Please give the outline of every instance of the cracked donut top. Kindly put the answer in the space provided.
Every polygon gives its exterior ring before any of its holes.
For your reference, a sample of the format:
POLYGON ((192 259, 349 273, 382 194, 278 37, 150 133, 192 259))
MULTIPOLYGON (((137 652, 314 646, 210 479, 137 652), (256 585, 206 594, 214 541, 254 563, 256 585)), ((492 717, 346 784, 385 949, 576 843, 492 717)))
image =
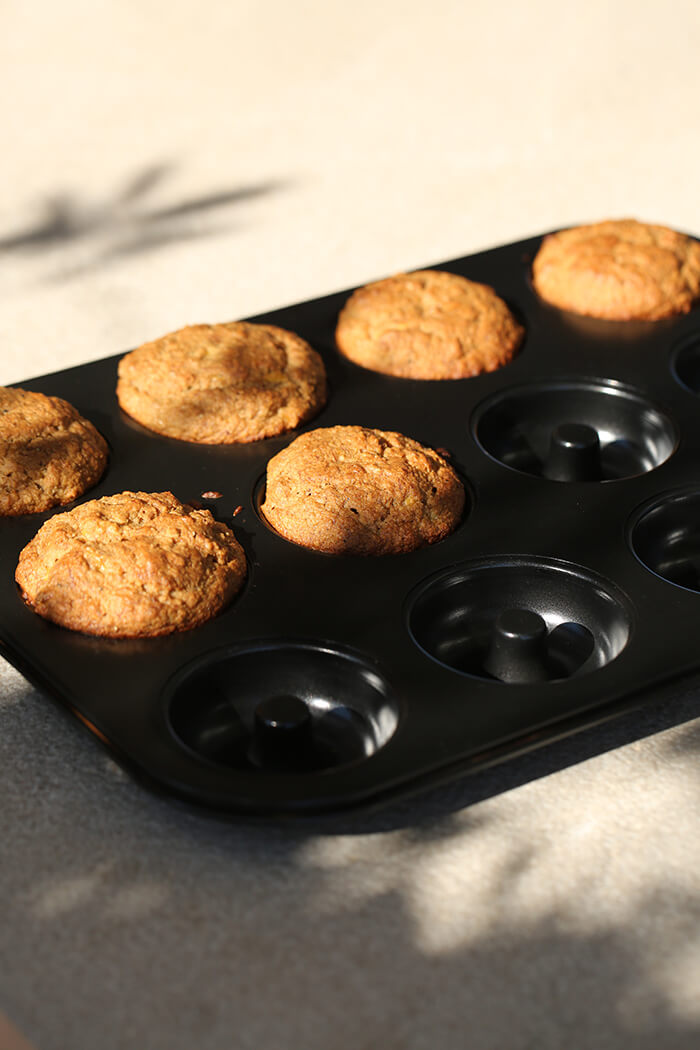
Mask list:
POLYGON ((511 360, 522 342, 524 331, 507 306, 491 287, 448 272, 425 270, 393 276, 364 286, 350 296, 337 319, 336 340, 340 352, 355 363, 371 370, 399 377, 430 380, 459 379, 497 370, 511 360))
POLYGON ((83 418, 75 408, 63 399, 17 388, 0 387, 0 516, 13 516, 44 511, 53 507, 69 503, 97 483, 104 471, 108 460, 108 445, 93 425, 83 418))
POLYGON ((221 324, 188 326, 135 349, 120 360, 117 395, 121 408, 146 428, 171 438, 205 444, 226 444, 250 442, 283 433, 312 418, 326 402, 326 374, 321 357, 299 335, 271 325, 232 322, 221 324))
POLYGON ((268 462, 265 499, 260 510, 272 527, 286 539, 311 549, 336 554, 384 555, 409 551, 441 540, 454 530, 461 518, 465 503, 465 489, 452 467, 436 452, 401 434, 354 426, 339 426, 305 432, 268 462))
POLYGON ((688 236, 665 227, 627 219, 607 221, 563 230, 545 237, 533 263, 533 284, 539 295, 549 303, 564 310, 607 320, 657 320, 688 312, 700 295, 700 244, 688 236))
POLYGON ((229 527, 215 520, 210 512, 181 503, 172 493, 124 492, 84 503, 73 510, 56 514, 46 522, 20 554, 15 576, 25 602, 39 615, 59 625, 87 634, 114 637, 149 637, 190 629, 217 615, 241 588, 246 575, 246 555, 229 527))

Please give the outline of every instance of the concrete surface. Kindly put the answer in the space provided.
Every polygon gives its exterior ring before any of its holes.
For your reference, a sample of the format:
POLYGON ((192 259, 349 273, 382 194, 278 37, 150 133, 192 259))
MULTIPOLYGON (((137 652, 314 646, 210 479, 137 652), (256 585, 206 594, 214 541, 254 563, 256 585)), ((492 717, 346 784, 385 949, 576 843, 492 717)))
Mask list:
MULTIPOLYGON (((4 148, 0 176, 0 332, 4 383, 120 352, 186 323, 232 319, 575 222, 630 215, 700 233, 699 171, 700 10, 694 2, 592 1, 584 8, 541 0, 487 5, 453 0, 266 3, 41 1, 4 7, 0 50, 0 106, 4 148)), ((396 1048, 690 1050, 700 1044, 700 721, 700 696, 686 692, 611 726, 371 816, 305 829, 224 823, 151 795, 122 772, 84 729, 4 663, 0 665, 0 1011, 0 1046, 23 1037, 38 1049, 396 1048)))

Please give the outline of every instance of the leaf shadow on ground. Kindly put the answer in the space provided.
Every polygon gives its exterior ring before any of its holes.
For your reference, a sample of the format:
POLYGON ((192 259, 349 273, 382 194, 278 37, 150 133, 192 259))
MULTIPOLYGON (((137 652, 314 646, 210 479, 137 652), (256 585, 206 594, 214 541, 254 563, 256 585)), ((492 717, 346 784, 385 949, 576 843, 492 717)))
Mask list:
POLYGON ((97 197, 75 191, 61 190, 49 193, 36 206, 36 218, 20 228, 0 235, 0 254, 31 257, 41 253, 52 255, 59 249, 68 258, 49 273, 48 281, 67 279, 86 271, 183 241, 227 234, 246 204, 284 189, 287 184, 278 179, 221 188, 162 204, 157 203, 158 196, 168 189, 167 182, 177 169, 173 163, 160 162, 146 166, 129 176, 115 189, 97 197))
MULTIPOLYGON (((700 691, 694 690, 680 694, 677 685, 639 707, 563 738, 465 774, 436 787, 413 793, 409 789, 404 798, 369 811, 316 819, 317 827, 322 828, 326 822, 328 827, 346 834, 361 834, 407 828, 411 835, 442 836, 449 833, 451 815, 476 805, 480 802, 608 752, 700 718, 700 691)), ((681 749, 700 748, 700 727, 688 725, 679 745, 681 749)))
MULTIPOLYGON (((548 762, 532 755, 478 775, 440 798, 437 791, 412 801, 410 814, 383 827, 373 816, 326 834, 295 826, 224 823, 144 792, 63 712, 26 685, 0 708, 0 758, 20 774, 4 786, 0 823, 3 857, 0 867, 0 956, 14 960, 2 978, 4 1006, 12 1020, 43 1050, 93 1045, 98 1030, 105 1050, 135 1045, 218 1048, 259 1046, 363 1048, 511 1050, 559 1050, 564 1044, 582 1050, 692 1050, 700 1039, 700 1023, 677 1006, 666 979, 686 946, 688 924, 700 921, 700 896, 687 887, 653 885, 620 925, 574 926, 555 897, 540 913, 517 914, 508 908, 538 857, 525 829, 492 866, 488 884, 476 885, 468 860, 484 832, 499 835, 498 814, 473 803, 584 758, 601 740, 573 752, 552 746, 548 762), (434 850, 450 835, 460 835, 460 853, 451 862, 448 895, 432 884, 434 850), (430 941, 431 919, 421 910, 422 893, 432 902, 448 942, 430 941), (486 916, 460 912, 459 902, 480 895, 486 916), (464 929, 465 915, 482 923, 464 929)), ((698 701, 689 697, 636 721, 637 736, 694 715, 698 701)))

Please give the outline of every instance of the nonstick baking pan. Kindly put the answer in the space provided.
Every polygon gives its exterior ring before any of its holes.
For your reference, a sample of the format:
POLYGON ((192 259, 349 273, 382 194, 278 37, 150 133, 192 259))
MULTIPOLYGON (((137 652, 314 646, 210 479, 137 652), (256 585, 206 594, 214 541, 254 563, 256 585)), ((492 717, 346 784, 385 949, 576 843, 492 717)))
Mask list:
POLYGON ((282 326, 301 334, 324 358, 331 388, 326 408, 303 429, 351 423, 400 432, 446 454, 466 485, 467 505, 462 523, 446 540, 408 554, 378 557, 324 555, 289 543, 269 528, 260 515, 266 464, 298 432, 241 446, 199 446, 151 434, 120 411, 115 392, 119 355, 17 384, 67 399, 98 427, 111 446, 105 477, 80 502, 125 490, 171 491, 181 500, 205 506, 233 528, 246 551, 250 570, 244 590, 219 617, 189 632, 145 640, 102 639, 78 634, 44 621, 23 604, 13 578, 19 552, 53 512, 0 520, 0 637, 3 653, 26 677, 67 706, 102 739, 122 762, 154 787, 201 806, 243 816, 297 816, 367 807, 534 748, 652 699, 660 688, 700 674, 700 311, 658 322, 606 322, 573 315, 540 302, 530 283, 530 264, 542 238, 538 237, 436 266, 492 286, 526 327, 526 338, 515 360, 496 372, 463 380, 423 381, 389 377, 358 367, 337 354, 334 327, 347 291, 250 318, 282 326))

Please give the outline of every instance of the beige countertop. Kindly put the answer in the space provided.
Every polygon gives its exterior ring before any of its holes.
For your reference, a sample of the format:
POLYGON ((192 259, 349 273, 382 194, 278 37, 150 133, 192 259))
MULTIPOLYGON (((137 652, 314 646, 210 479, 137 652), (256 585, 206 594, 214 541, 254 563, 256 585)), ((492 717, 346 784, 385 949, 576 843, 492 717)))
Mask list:
MULTIPOLYGON (((111 355, 188 323, 233 319, 573 223, 628 215, 700 234, 698 99, 700 95, 700 9, 688 0, 670 4, 591 1, 584 10, 542 0, 527 5, 381 0, 342 6, 315 1, 194 5, 190 0, 51 4, 44 2, 5 9, 0 53, 3 160, 0 173, 0 382, 7 383, 111 355)), ((84 727, 0 662, 0 1012, 0 1047, 23 1037, 38 1050, 144 1048, 395 1048, 690 1050, 700 1043, 700 729, 700 694, 683 691, 612 724, 371 815, 300 827, 221 821, 152 794, 120 769, 84 727)))

